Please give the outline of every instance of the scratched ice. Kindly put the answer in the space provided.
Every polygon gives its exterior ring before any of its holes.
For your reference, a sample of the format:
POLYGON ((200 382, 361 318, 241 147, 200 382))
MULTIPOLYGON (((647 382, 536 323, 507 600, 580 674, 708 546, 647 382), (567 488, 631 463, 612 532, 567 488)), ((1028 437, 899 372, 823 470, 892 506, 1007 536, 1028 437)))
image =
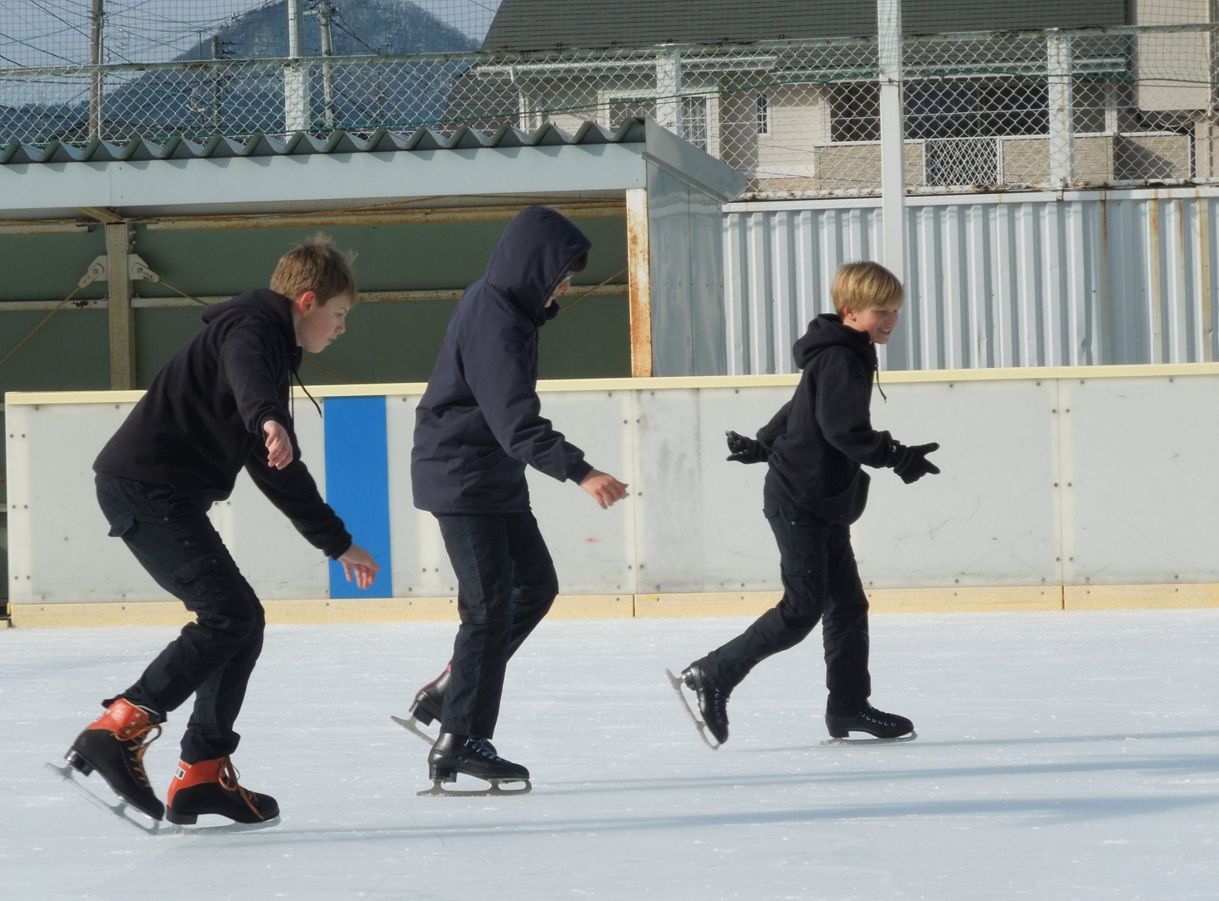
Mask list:
MULTIPOLYGON (((42 764, 58 758, 105 694, 122 688, 173 632, 149 628, 0 631, 1 891, 7 899, 463 899, 950 899, 1210 899, 1219 878, 1219 611, 885 615, 873 617, 874 702, 914 718, 920 738, 898 746, 823 747, 820 636, 761 665, 731 696, 731 740, 715 753, 701 743, 663 676, 744 627, 742 619, 545 622, 511 666, 496 745, 532 770, 535 790, 524 798, 417 799, 426 782, 425 744, 388 721, 446 659, 452 624, 272 626, 239 727, 246 736, 235 759, 245 784, 279 797, 283 824, 257 833, 148 837, 95 809, 52 779, 42 764)), ((150 775, 163 789, 174 768, 183 710, 146 756, 150 775)))

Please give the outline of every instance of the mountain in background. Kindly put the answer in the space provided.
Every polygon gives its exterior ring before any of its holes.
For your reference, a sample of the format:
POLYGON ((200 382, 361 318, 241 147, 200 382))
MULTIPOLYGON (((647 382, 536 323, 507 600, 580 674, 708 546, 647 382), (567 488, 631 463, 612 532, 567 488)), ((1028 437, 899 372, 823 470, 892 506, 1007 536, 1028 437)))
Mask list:
MULTIPOLYGON (((200 140, 219 134, 231 137, 285 132, 283 68, 277 64, 258 65, 257 60, 288 57, 287 10, 284 0, 249 11, 175 59, 175 63, 211 59, 217 46, 223 59, 252 62, 225 68, 155 69, 119 87, 109 83, 103 99, 103 137, 121 142, 137 136, 158 142, 178 135, 200 140)), ((301 54, 309 64, 311 130, 369 130, 379 127, 404 130, 442 120, 450 84, 470 66, 465 60, 381 63, 363 62, 332 64, 330 111, 326 110, 321 61, 321 34, 317 15, 301 15, 301 54)), ((331 26, 333 56, 393 56, 440 52, 474 52, 479 43, 407 0, 343 0, 331 26)), ((88 102, 0 109, 0 143, 12 134, 37 143, 50 137, 81 144, 88 136, 88 102)))
MULTIPOLYGON (((480 44, 457 29, 442 22, 409 0, 340 0, 340 10, 333 15, 331 30, 334 56, 400 55, 436 52, 477 50, 480 44)), ((288 56, 287 14, 286 3, 282 1, 246 12, 216 34, 222 45, 224 58, 237 59, 283 58, 288 56)), ((312 57, 321 56, 321 31, 317 14, 307 14, 302 2, 300 20, 301 56, 312 57)), ((206 38, 174 61, 187 61, 212 58, 211 40, 206 38)))

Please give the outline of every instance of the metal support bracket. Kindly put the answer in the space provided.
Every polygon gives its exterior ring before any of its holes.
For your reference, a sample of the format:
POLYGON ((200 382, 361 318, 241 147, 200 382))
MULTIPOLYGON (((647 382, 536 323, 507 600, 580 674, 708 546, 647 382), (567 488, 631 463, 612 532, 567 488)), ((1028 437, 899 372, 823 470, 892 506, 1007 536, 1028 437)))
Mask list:
MULTIPOLYGON (((127 253, 128 277, 130 281, 144 281, 152 283, 160 283, 160 277, 143 259, 136 254, 127 253)), ((99 255, 90 263, 85 272, 78 282, 78 289, 82 289, 97 281, 109 279, 109 264, 107 255, 99 255)))

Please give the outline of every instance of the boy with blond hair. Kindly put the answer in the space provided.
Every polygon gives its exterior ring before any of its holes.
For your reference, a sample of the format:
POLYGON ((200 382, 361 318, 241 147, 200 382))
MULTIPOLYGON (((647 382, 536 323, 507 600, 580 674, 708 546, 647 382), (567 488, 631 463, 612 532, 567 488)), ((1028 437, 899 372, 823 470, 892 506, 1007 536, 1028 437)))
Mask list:
POLYGON ((269 824, 280 812, 275 798, 242 788, 230 758, 241 737, 233 729, 263 643, 264 609, 207 517, 209 506, 228 497, 241 468, 312 545, 342 563, 347 579, 367 589, 379 569, 369 553, 354 543, 339 516, 322 500, 312 476, 301 461, 289 402, 291 387, 304 351, 319 353, 344 332, 347 315, 358 298, 349 260, 320 234, 283 255, 273 274, 270 288, 250 291, 204 311, 204 328, 167 363, 94 462, 98 499, 113 536, 121 539, 157 583, 180 599, 195 617, 126 690, 101 702, 106 711, 77 737, 66 756, 69 767, 86 776, 96 770, 119 797, 154 820, 193 825, 200 815, 217 814, 242 824, 269 824), (168 791, 168 811, 153 792, 142 759, 168 714, 195 694, 194 708, 181 742, 181 761, 168 791))
POLYGON ((939 444, 906 447, 871 426, 869 411, 872 379, 878 368, 875 344, 887 344, 896 326, 903 301, 902 284, 890 271, 873 262, 854 262, 839 268, 830 291, 837 313, 817 315, 793 348, 802 375, 793 397, 753 439, 728 432, 729 460, 745 463, 768 462, 762 508, 779 546, 784 594, 779 603, 731 641, 689 665, 674 682, 679 693, 683 685, 695 693, 704 726, 721 745, 728 737, 727 701, 733 689, 763 659, 799 644, 821 620, 827 675, 826 725, 834 739, 846 739, 851 732, 864 732, 882 740, 915 736, 911 720, 870 706, 868 607, 851 545, 849 528, 864 511, 870 479, 860 465, 893 468, 907 485, 940 470, 926 458, 939 444))

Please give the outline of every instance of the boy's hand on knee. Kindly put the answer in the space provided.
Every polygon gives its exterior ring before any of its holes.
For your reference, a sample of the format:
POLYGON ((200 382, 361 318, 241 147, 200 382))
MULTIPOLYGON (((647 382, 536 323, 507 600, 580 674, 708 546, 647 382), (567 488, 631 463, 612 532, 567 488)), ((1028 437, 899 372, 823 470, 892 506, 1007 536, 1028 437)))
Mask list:
POLYGON ((580 483, 580 487, 596 500, 602 509, 607 509, 615 503, 628 495, 627 484, 606 473, 593 469, 580 483))
POLYGON ((352 543, 350 548, 337 558, 343 567, 346 580, 351 583, 354 577, 355 584, 361 589, 366 589, 374 583, 379 567, 371 555, 364 549, 352 543))
POLYGON ((272 468, 282 470, 293 461, 294 455, 291 440, 284 426, 273 420, 268 420, 263 424, 263 428, 268 458, 268 465, 272 468))

